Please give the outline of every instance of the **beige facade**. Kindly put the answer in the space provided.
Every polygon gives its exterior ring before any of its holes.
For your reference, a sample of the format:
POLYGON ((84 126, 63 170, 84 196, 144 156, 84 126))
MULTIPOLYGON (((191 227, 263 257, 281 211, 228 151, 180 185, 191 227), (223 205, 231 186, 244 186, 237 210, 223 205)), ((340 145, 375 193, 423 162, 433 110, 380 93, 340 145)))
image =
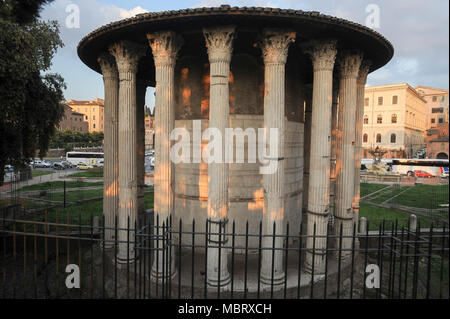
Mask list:
POLYGON ((369 87, 365 87, 364 106, 363 129, 362 139, 363 157, 371 157, 369 151, 378 147, 387 151, 385 157, 413 157, 417 151, 425 147, 425 141, 424 137, 426 128, 427 118, 427 106, 426 101, 416 90, 406 83, 369 87))
POLYGON ((69 130, 73 131, 84 132, 82 133, 88 132, 89 128, 88 129, 89 125, 88 122, 84 121, 84 115, 80 113, 74 111, 72 108, 65 104, 63 104, 64 108, 64 115, 57 128, 58 130, 62 131, 69 130))
POLYGON ((415 88, 422 97, 426 100, 427 104, 427 123, 426 128, 428 129, 436 127, 444 123, 448 123, 449 117, 449 94, 448 90, 439 89, 422 86, 419 86, 415 88))
POLYGON ((88 122, 89 132, 104 132, 104 100, 99 98, 89 101, 70 100, 65 103, 68 105, 75 111, 84 115, 84 121, 88 122))
POLYGON ((147 150, 154 149, 154 140, 155 132, 154 130, 155 126, 155 122, 154 117, 150 116, 146 116, 145 119, 145 149, 147 150))

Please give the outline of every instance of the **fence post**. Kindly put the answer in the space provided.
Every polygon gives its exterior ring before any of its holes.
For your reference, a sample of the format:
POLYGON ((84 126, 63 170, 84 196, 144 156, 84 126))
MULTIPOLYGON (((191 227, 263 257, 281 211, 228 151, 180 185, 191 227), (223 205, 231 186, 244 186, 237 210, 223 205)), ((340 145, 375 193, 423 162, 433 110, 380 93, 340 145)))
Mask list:
POLYGON ((365 217, 361 217, 360 219, 359 228, 359 232, 360 234, 364 234, 366 233, 367 225, 367 219, 365 217))
POLYGON ((415 214, 411 214, 409 219, 410 227, 410 231, 411 231, 415 232, 417 228, 417 216, 415 214))

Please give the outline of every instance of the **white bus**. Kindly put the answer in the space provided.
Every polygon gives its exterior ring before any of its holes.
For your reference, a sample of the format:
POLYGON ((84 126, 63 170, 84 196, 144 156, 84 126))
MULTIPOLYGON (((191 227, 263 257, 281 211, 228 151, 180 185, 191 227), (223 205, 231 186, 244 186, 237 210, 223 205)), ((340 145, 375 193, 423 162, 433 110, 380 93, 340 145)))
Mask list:
POLYGON ((425 172, 430 174, 434 176, 441 176, 445 175, 444 171, 448 170, 449 164, 449 160, 445 159, 393 159, 391 164, 392 168, 392 172, 399 174, 403 174, 411 176, 414 175, 419 175, 417 171, 425 172))
POLYGON ((100 163, 103 163, 104 153, 100 152, 79 152, 71 151, 66 153, 66 160, 72 164, 73 165, 84 164, 86 165, 99 166, 100 163))

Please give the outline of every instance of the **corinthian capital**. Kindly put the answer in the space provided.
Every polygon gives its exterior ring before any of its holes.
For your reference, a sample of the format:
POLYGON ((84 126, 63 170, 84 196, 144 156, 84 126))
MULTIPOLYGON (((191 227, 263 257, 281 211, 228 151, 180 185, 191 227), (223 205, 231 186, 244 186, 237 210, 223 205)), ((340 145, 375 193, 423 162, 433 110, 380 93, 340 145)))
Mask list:
POLYGON ((147 38, 153 54, 155 66, 170 65, 174 66, 175 64, 177 55, 180 49, 184 42, 181 36, 171 31, 161 31, 163 32, 158 32, 147 34, 147 38))
POLYGON ((337 40, 314 40, 302 45, 304 47, 303 51, 307 54, 310 55, 312 60, 314 71, 318 71, 325 70, 332 71, 334 67, 337 51, 336 46, 337 40))
POLYGON ((370 68, 371 64, 371 61, 369 60, 363 60, 360 67, 357 80, 358 84, 365 85, 370 68))
POLYGON ((231 55, 233 47, 233 42, 235 35, 235 26, 220 26, 218 27, 212 27, 204 28, 203 32, 208 52, 209 58, 210 63, 222 61, 227 62, 231 62, 231 55))
POLYGON ((110 54, 114 56, 115 58, 119 75, 125 73, 129 72, 137 74, 138 63, 140 58, 144 56, 146 52, 145 46, 134 43, 126 40, 122 40, 112 45, 109 49, 110 54))
POLYGON ((117 78, 118 76, 118 72, 115 59, 113 56, 106 52, 102 52, 97 59, 98 62, 100 66, 102 74, 104 78, 111 78, 109 77, 117 78))
POLYGON ((363 57, 361 52, 355 51, 344 51, 340 57, 338 62, 339 64, 339 68, 341 76, 341 78, 355 78, 355 80, 358 76, 362 60, 363 57))
POLYGON ((266 64, 285 64, 287 59, 289 46, 291 43, 295 42, 296 33, 285 30, 267 29, 263 31, 263 36, 259 45, 260 45, 262 51, 264 63, 266 64))

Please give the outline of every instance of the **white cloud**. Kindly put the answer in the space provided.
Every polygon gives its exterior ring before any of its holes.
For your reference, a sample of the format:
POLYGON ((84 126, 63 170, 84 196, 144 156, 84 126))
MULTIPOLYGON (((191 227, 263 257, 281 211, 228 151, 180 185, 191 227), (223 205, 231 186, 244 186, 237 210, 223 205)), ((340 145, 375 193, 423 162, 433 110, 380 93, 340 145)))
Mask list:
POLYGON ((127 10, 119 8, 119 13, 121 18, 125 19, 126 18, 130 18, 138 14, 145 13, 146 13, 149 11, 139 6, 136 7, 130 10, 127 10))

